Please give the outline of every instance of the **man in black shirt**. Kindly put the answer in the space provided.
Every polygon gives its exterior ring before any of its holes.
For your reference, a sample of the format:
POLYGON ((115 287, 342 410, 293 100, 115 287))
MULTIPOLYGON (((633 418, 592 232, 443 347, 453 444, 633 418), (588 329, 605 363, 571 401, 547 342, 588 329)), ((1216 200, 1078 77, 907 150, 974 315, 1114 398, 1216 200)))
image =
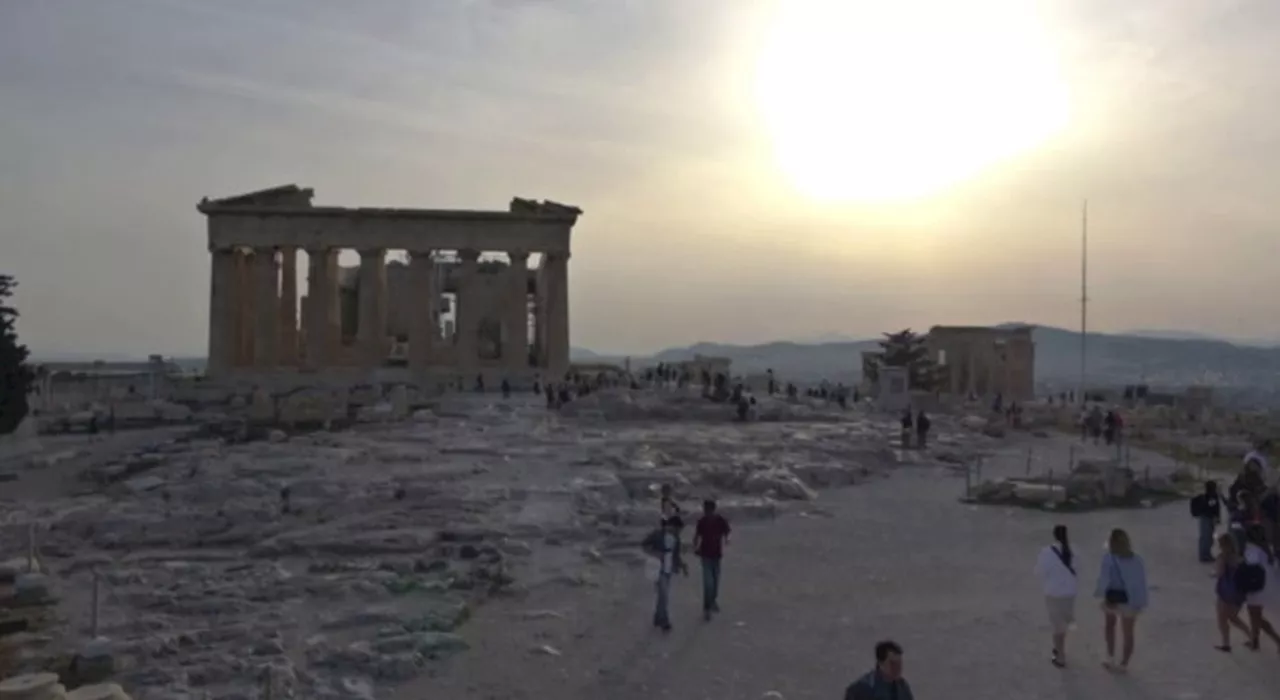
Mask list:
POLYGON ((845 693, 845 700, 914 700, 909 686, 902 674, 903 669, 902 648, 894 642, 885 640, 877 644, 875 648, 876 668, 849 686, 845 693))
POLYGON ((1200 561, 1204 563, 1210 563, 1214 561, 1212 553, 1212 546, 1215 529, 1221 520, 1221 501, 1217 488, 1217 483, 1212 480, 1205 482, 1203 493, 1193 498, 1191 506, 1192 513, 1198 521, 1199 529, 1199 544, 1198 548, 1200 561))

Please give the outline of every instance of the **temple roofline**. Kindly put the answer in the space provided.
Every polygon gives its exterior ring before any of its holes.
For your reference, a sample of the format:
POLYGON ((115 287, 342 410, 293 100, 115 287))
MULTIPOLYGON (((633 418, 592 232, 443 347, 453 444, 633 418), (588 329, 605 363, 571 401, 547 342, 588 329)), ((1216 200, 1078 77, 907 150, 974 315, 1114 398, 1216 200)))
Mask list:
POLYGON ((416 218, 440 220, 505 221, 547 221, 576 222, 579 213, 533 213, 490 210, 425 209, 391 208, 305 207, 285 207, 250 205, 224 205, 213 202, 203 202, 197 206, 197 210, 207 215, 281 216, 338 218, 357 216, 369 218, 416 218))

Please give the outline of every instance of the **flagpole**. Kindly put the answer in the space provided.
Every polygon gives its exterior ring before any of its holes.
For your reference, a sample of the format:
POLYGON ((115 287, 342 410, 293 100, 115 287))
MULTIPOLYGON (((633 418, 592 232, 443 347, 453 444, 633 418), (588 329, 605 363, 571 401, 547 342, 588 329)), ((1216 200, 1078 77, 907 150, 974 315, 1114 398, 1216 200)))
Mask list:
POLYGON ((1080 372, 1078 394, 1081 405, 1085 404, 1087 361, 1087 312, 1088 298, 1087 294, 1088 252, 1088 200, 1085 199, 1082 206, 1081 255, 1081 295, 1080 299, 1081 307, 1080 356, 1080 372))

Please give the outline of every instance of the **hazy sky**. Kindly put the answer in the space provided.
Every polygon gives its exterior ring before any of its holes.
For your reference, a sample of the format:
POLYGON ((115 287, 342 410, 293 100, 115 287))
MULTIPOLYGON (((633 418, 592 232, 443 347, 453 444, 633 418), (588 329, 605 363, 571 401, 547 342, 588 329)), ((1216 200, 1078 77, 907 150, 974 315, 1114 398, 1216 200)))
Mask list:
POLYGON ((751 342, 832 334, 868 335, 898 327, 1024 320, 1068 326, 1078 325, 1080 200, 1090 197, 1092 318, 1099 329, 1181 328, 1235 336, 1278 336, 1280 101, 1280 4, 1270 0, 899 0, 319 0, 2 0, 0 9, 0 271, 18 276, 21 336, 36 351, 203 353, 206 347, 209 266, 198 200, 293 182, 316 189, 316 204, 502 208, 512 195, 553 199, 582 207, 570 273, 573 344, 606 351, 643 351, 700 340, 751 342))

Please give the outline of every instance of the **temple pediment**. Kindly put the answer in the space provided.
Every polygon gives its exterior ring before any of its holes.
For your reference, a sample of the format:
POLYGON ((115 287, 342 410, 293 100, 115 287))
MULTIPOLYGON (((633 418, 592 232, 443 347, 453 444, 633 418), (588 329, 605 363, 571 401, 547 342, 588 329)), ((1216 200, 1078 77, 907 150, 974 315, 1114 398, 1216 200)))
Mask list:
POLYGON ((509 206, 509 212, 514 213, 557 216, 578 216, 584 212, 580 208, 547 200, 541 201, 514 197, 509 206))
POLYGON ((301 188, 294 183, 212 200, 204 198, 197 207, 201 211, 222 207, 251 207, 255 206, 268 207, 309 207, 315 190, 308 188, 301 188))

